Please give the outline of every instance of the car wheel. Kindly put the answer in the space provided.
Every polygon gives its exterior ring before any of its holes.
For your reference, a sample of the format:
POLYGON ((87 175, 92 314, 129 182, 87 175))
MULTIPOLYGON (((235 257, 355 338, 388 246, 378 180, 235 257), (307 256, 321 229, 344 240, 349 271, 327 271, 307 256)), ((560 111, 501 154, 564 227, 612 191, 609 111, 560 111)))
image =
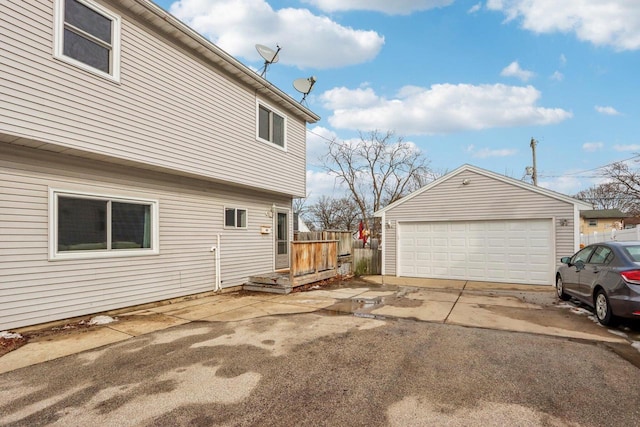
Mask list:
POLYGON ((564 301, 570 300, 570 296, 564 292, 564 287, 562 279, 560 275, 558 275, 556 279, 556 290, 558 298, 564 301))
POLYGON ((596 294, 594 302, 595 313, 598 321, 603 325, 612 325, 615 319, 611 311, 611 307, 607 296, 603 290, 599 290, 596 294))

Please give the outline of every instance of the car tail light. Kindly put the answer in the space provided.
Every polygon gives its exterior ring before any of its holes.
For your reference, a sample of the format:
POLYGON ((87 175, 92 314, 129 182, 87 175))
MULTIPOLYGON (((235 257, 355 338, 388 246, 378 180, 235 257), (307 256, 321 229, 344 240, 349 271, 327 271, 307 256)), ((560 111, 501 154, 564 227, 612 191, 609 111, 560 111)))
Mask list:
POLYGON ((624 280, 630 283, 635 284, 640 284, 640 270, 631 270, 627 271, 624 271, 620 273, 624 280))

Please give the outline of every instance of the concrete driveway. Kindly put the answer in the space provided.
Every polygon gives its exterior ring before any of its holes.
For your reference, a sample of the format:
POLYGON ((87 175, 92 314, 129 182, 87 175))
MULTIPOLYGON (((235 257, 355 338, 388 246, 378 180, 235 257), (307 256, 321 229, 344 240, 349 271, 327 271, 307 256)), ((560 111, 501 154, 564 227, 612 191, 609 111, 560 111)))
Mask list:
POLYGON ((557 304, 551 288, 540 287, 374 277, 301 293, 278 295, 247 293, 218 295, 119 313, 116 322, 100 327, 63 329, 39 338, 0 358, 0 419, 1 425, 427 425, 467 425, 472 422, 487 425, 571 425, 634 424, 639 417, 640 351, 632 346, 638 339, 636 329, 610 330, 597 325, 578 307, 557 304))

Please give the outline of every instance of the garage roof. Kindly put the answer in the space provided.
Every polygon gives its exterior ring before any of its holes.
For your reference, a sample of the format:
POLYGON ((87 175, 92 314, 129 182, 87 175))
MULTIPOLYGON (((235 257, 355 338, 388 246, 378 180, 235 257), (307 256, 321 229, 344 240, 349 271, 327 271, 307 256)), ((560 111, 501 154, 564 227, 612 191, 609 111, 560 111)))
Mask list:
POLYGON ((481 168, 466 164, 453 171, 437 179, 431 183, 419 189, 397 201, 375 212, 373 216, 380 217, 385 212, 399 206, 415 197, 445 181, 451 179, 464 172, 470 171, 491 178, 516 186, 529 191, 572 204, 580 210, 592 210, 591 204, 575 198, 550 190, 537 186, 481 168))

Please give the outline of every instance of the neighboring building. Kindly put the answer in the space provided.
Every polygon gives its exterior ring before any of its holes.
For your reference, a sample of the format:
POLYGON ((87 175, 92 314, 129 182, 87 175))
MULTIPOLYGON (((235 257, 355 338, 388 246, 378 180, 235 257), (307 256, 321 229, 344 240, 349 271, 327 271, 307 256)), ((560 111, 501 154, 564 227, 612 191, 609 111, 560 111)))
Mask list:
POLYGON ((288 267, 288 251, 293 229, 292 199, 305 196, 306 124, 318 121, 318 116, 148 0, 3 0, 0 4, 0 254, 0 330, 34 324, 213 290, 218 282, 224 288, 243 284, 249 276, 288 267))
POLYGON ((555 192, 469 165, 465 165, 375 213, 376 217, 381 217, 383 226, 382 249, 383 262, 382 275, 548 285, 554 284, 554 273, 560 257, 573 254, 579 247, 579 210, 592 207, 584 202, 555 192))
POLYGON ((612 229, 620 230, 625 228, 625 221, 628 216, 618 209, 602 209, 600 210, 584 210, 580 212, 581 219, 580 232, 584 234, 602 233, 606 233, 610 234, 612 229))

